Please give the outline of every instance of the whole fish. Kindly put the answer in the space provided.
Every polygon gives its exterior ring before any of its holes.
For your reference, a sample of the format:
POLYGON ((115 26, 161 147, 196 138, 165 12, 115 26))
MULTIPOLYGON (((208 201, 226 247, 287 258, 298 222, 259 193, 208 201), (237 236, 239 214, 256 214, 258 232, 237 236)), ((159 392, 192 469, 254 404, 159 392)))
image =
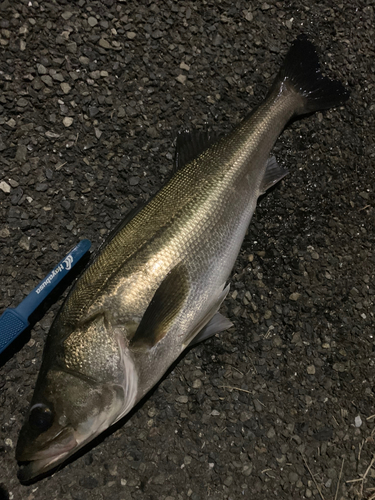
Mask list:
POLYGON ((278 136, 292 117, 339 105, 349 97, 341 83, 322 76, 314 47, 303 34, 292 45, 266 99, 228 135, 215 141, 206 134, 180 135, 177 146, 178 169, 171 179, 132 219, 125 222, 72 289, 55 320, 47 337, 42 364, 29 410, 18 440, 16 457, 22 464, 19 475, 21 481, 29 481, 62 463, 79 449, 129 412, 135 405, 157 382, 188 345, 228 328, 232 323, 217 312, 229 289, 226 284, 260 195, 286 175, 287 171, 269 154, 278 136))

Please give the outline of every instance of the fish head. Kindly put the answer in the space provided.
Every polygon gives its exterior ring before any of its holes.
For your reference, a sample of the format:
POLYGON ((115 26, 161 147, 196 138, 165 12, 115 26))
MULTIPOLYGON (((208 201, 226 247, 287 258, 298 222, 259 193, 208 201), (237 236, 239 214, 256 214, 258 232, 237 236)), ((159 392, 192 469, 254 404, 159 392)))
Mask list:
POLYGON ((77 334, 71 335, 60 347, 47 345, 32 401, 18 439, 16 454, 17 460, 22 463, 19 473, 20 482, 29 482, 59 465, 123 416, 134 406, 137 392, 137 374, 131 357, 120 336, 112 333, 107 339, 102 338, 102 344, 86 342, 88 336, 92 340, 94 330, 100 329, 103 334, 104 323, 100 319, 90 323, 90 334, 82 328, 77 334))

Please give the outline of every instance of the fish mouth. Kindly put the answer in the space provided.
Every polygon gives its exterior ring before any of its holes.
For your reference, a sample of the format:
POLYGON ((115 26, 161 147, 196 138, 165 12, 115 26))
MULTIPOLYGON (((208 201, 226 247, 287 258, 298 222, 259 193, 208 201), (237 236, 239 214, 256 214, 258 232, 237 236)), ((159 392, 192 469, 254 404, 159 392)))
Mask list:
POLYGON ((34 452, 26 452, 17 457, 20 464, 20 468, 17 475, 20 482, 27 483, 32 481, 42 475, 43 475, 63 462, 78 449, 78 444, 73 434, 71 434, 65 439, 63 443, 59 443, 45 448, 45 449, 34 452))

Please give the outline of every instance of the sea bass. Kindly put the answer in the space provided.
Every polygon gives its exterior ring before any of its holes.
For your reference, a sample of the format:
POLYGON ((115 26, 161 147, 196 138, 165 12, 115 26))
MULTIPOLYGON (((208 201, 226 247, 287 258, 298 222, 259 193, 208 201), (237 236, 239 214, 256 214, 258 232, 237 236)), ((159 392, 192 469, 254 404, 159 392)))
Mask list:
POLYGON ((65 301, 50 330, 45 346, 42 364, 29 410, 18 440, 16 456, 20 462, 28 462, 20 468, 20 481, 29 481, 57 466, 110 426, 126 415, 147 392, 154 386, 187 346, 230 327, 232 323, 217 311, 229 291, 227 282, 260 195, 286 175, 287 171, 278 164, 270 152, 278 136, 292 117, 339 105, 349 97, 341 83, 322 76, 314 47, 302 34, 293 44, 265 100, 228 135, 217 140, 204 148, 202 144, 205 134, 179 137, 177 148, 180 166, 168 183, 130 220, 126 221, 77 282, 65 301))

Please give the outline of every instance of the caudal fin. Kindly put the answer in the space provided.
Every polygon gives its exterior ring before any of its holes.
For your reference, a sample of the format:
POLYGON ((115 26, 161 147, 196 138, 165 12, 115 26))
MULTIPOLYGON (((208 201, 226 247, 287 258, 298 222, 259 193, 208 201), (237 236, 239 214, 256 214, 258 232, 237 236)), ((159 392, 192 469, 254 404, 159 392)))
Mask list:
POLYGON ((306 35, 300 35, 294 42, 286 56, 282 67, 276 79, 275 85, 289 84, 293 87, 294 91, 304 98, 302 107, 296 108, 296 114, 304 114, 337 106, 346 101, 349 97, 349 93, 339 81, 330 79, 322 75, 317 54, 314 45, 307 39, 306 35))

